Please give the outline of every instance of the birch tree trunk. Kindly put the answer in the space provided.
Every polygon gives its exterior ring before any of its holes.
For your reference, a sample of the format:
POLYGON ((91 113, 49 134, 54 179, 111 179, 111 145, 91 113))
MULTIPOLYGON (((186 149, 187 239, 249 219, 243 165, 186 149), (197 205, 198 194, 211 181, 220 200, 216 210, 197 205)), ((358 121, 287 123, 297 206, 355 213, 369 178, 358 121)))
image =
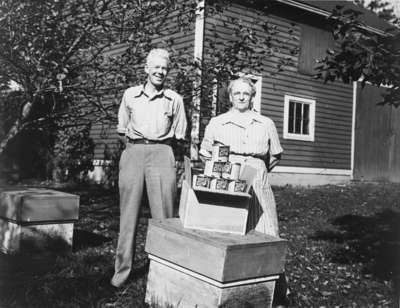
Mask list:
POLYGON ((1 140, 0 145, 0 155, 3 153, 9 141, 13 138, 21 131, 23 126, 22 123, 21 119, 17 119, 9 130, 5 137, 1 140))
POLYGON ((5 137, 1 140, 0 145, 0 156, 4 151, 8 144, 10 140, 14 138, 24 127, 25 126, 24 121, 28 118, 31 113, 32 107, 32 102, 28 102, 24 104, 24 105, 21 112, 21 116, 15 120, 14 124, 12 126, 8 131, 5 137))

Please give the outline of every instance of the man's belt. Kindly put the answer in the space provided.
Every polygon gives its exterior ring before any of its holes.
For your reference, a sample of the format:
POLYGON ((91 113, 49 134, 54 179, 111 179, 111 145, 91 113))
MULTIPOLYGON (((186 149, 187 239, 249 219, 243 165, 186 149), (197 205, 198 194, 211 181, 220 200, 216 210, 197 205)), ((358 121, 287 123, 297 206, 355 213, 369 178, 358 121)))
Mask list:
POLYGON ((261 159, 261 160, 266 161, 269 157, 268 153, 263 155, 253 154, 240 153, 234 152, 231 151, 230 154, 237 155, 241 156, 250 157, 261 159))
POLYGON ((171 145, 172 143, 172 139, 170 138, 162 140, 153 140, 144 138, 138 139, 134 139, 128 138, 128 142, 134 144, 162 144, 171 145))

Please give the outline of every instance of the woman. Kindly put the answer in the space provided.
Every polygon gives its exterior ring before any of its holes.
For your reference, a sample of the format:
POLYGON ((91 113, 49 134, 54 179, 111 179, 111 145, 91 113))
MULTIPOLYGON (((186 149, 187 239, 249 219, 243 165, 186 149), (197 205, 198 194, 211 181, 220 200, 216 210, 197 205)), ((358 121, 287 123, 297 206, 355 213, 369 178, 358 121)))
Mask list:
MULTIPOLYGON (((217 142, 230 146, 229 161, 238 162, 241 166, 248 165, 255 168, 257 172, 255 179, 252 184, 253 189, 248 220, 248 227, 257 231, 279 237, 278 223, 275 200, 268 177, 268 173, 280 161, 282 150, 276 128, 272 120, 252 110, 252 101, 256 92, 255 88, 251 80, 247 78, 240 78, 229 82, 228 93, 232 106, 231 110, 211 119, 206 129, 201 145, 200 154, 206 158, 211 157, 212 145, 217 142)), ((282 273, 277 283, 274 294, 274 307, 284 307, 288 306, 286 277, 282 273)))
POLYGON ((268 178, 268 173, 279 161, 283 150, 280 144, 276 128, 272 120, 267 117, 263 116, 252 110, 252 100, 255 94, 255 88, 251 80, 247 78, 240 78, 231 81, 228 87, 228 93, 232 106, 231 110, 212 119, 206 128, 204 138, 201 144, 200 154, 206 158, 211 156, 212 145, 217 142, 230 146, 231 153, 228 159, 232 162, 238 162, 242 165, 248 165, 254 167, 257 171, 256 178, 252 184, 254 193, 252 200, 252 210, 249 216, 249 227, 263 233, 278 236, 278 224, 275 200, 268 178))

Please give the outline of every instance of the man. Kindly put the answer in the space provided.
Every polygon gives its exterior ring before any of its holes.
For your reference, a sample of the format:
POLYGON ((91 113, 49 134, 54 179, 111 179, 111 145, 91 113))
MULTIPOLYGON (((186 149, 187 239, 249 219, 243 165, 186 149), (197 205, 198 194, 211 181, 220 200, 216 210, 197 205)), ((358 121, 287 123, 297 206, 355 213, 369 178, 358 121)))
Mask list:
POLYGON ((129 276, 134 258, 136 229, 144 184, 146 183, 147 193, 152 217, 159 219, 172 217, 174 200, 176 195, 176 176, 174 155, 170 145, 172 138, 184 139, 187 124, 182 97, 174 91, 163 88, 169 68, 169 52, 163 49, 154 49, 148 54, 145 69, 147 80, 145 84, 129 88, 124 92, 118 115, 118 134, 126 139, 126 147, 121 156, 119 176, 120 208, 120 229, 116 254, 115 272, 110 284, 116 287, 122 286, 129 276))

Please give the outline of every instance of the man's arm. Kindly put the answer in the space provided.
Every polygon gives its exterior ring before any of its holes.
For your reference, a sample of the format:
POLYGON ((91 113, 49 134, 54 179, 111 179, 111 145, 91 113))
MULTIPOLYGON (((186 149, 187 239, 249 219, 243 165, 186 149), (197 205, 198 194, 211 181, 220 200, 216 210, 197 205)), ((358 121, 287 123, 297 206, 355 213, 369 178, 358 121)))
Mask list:
POLYGON ((118 134, 118 139, 125 144, 126 144, 127 140, 127 138, 125 134, 119 133, 118 134))
POLYGON ((176 104, 174 112, 173 121, 172 125, 174 130, 175 139, 179 140, 185 140, 186 135, 187 123, 187 122, 184 105, 182 97, 179 94, 176 100, 176 104))
POLYGON ((126 129, 129 122, 130 117, 126 102, 126 91, 125 91, 123 96, 121 102, 118 113, 118 119, 117 132, 120 140, 126 143, 126 129))

